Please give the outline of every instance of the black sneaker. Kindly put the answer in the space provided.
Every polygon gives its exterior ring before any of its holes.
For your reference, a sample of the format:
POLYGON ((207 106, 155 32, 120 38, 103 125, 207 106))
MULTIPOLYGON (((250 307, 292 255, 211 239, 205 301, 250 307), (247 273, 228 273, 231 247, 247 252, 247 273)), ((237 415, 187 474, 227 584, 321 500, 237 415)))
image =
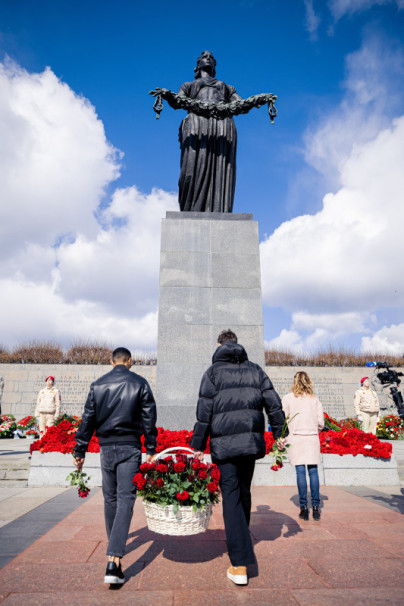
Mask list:
POLYGON ((125 578, 120 563, 118 567, 114 562, 108 562, 104 579, 104 583, 111 584, 122 584, 125 582, 125 578))

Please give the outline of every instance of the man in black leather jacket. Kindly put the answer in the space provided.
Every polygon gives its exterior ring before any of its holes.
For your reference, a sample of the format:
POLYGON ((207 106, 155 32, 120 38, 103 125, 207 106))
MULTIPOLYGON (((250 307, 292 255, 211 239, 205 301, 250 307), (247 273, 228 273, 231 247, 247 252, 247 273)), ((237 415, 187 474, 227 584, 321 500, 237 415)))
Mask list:
POLYGON ((123 556, 133 511, 136 494, 133 478, 138 471, 141 463, 141 435, 144 434, 147 461, 151 460, 156 451, 157 440, 156 417, 156 406, 150 386, 145 379, 129 370, 132 364, 130 351, 121 347, 114 350, 111 362, 114 369, 92 383, 84 410, 82 421, 76 434, 76 445, 74 450, 75 464, 78 469, 82 468, 90 439, 95 431, 100 443, 100 451, 105 520, 108 542, 107 552, 108 560, 106 573, 104 579, 104 583, 123 584, 125 579, 122 570, 120 560, 123 556))
POLYGON ((260 366, 249 361, 245 349, 237 343, 237 336, 230 330, 222 332, 218 338, 219 346, 212 357, 212 364, 202 377, 197 408, 197 419, 190 445, 195 451, 194 455, 198 458, 202 458, 209 436, 212 461, 218 465, 221 474, 220 483, 227 545, 231 564, 226 575, 235 583, 240 585, 248 583, 247 565, 255 563, 255 559, 249 529, 251 505, 251 495, 250 488, 255 466, 255 460, 265 456, 266 448, 264 437, 265 428, 264 407, 268 416, 274 437, 281 449, 285 446, 285 440, 281 435, 285 420, 280 399, 267 375, 260 366))

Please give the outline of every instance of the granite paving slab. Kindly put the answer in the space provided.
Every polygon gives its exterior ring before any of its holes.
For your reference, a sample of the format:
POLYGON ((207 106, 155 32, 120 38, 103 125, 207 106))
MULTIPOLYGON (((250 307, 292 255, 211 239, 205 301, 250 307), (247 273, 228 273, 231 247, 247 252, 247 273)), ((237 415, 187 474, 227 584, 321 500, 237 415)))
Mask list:
MULTIPOLYGON (((318 522, 300 520, 295 487, 252 487, 253 503, 250 529, 252 534, 257 563, 249 568, 249 583, 247 587, 238 587, 226 578, 226 569, 229 565, 220 505, 216 507, 208 531, 192 537, 174 537, 159 535, 148 530, 141 500, 136 501, 123 565, 127 581, 121 588, 113 589, 103 583, 107 541, 104 527, 102 492, 97 493, 66 515, 67 507, 61 506, 64 517, 46 533, 42 513, 30 523, 45 534, 7 563, 8 554, 0 554, 5 564, 0 573, 0 605, 89 605, 186 606, 244 605, 309 606, 403 605, 404 592, 403 569, 404 559, 403 538, 404 516, 396 511, 393 498, 389 507, 374 500, 341 488, 322 487, 322 519, 318 522)), ((26 531, 28 527, 26 522, 20 526, 26 531)), ((388 489, 384 488, 382 493, 388 497, 388 489)), ((52 517, 56 508, 50 507, 52 517)))

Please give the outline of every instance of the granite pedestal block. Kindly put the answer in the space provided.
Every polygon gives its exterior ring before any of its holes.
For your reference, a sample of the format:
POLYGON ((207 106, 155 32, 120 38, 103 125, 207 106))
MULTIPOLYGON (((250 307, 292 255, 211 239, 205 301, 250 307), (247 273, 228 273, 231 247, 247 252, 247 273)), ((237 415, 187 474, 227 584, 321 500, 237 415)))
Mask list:
MULTIPOLYGON (((360 455, 355 456, 349 455, 321 454, 321 463, 318 468, 320 485, 347 486, 371 486, 400 485, 396 459, 393 453, 391 459, 377 459, 360 455)), ((68 486, 66 476, 74 470, 72 455, 59 453, 40 453, 35 451, 32 457, 28 486, 68 486)), ((263 459, 257 460, 252 483, 255 486, 296 486, 296 476, 295 467, 285 460, 283 469, 276 471, 270 470, 275 460, 267 454, 263 459)), ((101 486, 101 478, 100 457, 99 453, 87 453, 83 470, 90 476, 89 486, 101 486)), ((211 462, 210 456, 206 455, 205 462, 211 462)), ((144 452, 141 458, 145 461, 145 456, 144 452)), ((306 479, 309 485, 308 474, 306 479)))
POLYGON ((196 213, 192 212, 168 212, 162 223, 158 330, 157 402, 158 406, 158 425, 173 429, 192 429, 195 422, 195 413, 200 382, 203 374, 211 363, 212 356, 217 346, 217 337, 222 330, 230 328, 238 335, 239 341, 246 349, 250 360, 264 366, 264 345, 258 225, 249 214, 196 213))

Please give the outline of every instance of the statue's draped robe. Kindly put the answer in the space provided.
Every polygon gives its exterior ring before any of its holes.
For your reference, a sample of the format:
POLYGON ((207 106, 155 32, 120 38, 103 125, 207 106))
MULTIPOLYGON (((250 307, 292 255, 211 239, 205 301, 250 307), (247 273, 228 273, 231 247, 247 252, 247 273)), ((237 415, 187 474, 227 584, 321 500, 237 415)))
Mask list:
MULTIPOLYGON (((179 181, 179 204, 182 211, 211 212, 232 212, 235 187, 237 134, 235 124, 232 117, 222 119, 208 118, 189 113, 180 125, 179 138, 181 149, 181 171, 179 181)), ((183 83, 178 93, 202 101, 216 103, 220 101, 229 102, 240 98, 234 88, 213 78, 199 78, 195 81, 183 83)))

